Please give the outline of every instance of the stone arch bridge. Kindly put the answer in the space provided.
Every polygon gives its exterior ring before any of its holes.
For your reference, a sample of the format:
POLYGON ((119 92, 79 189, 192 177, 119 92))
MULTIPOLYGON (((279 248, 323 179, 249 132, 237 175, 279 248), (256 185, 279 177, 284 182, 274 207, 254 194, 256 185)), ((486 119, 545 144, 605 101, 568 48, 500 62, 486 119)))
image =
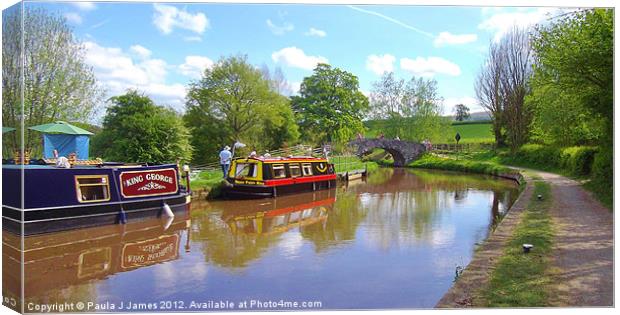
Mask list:
POLYGON ((349 145, 356 149, 356 155, 360 157, 376 148, 384 149, 386 151, 391 154, 394 159, 394 166, 401 167, 406 165, 415 160, 420 155, 426 151, 426 148, 423 144, 407 141, 391 139, 383 139, 373 138, 371 139, 359 139, 349 142, 349 145))

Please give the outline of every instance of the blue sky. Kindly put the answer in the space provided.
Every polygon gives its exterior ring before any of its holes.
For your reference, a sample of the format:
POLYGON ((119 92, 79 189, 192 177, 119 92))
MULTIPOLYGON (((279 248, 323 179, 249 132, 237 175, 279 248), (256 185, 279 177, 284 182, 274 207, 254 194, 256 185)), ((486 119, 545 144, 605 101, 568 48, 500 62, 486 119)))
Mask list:
POLYGON ((304 77, 312 74, 312 69, 317 62, 325 62, 354 74, 359 78, 361 90, 367 95, 372 89, 372 82, 377 81, 384 71, 393 71, 399 77, 407 79, 422 76, 437 80, 440 94, 444 99, 444 113, 450 113, 454 105, 465 102, 474 112, 481 109, 475 102, 474 82, 477 73, 483 63, 488 45, 514 24, 523 26, 543 21, 550 15, 558 14, 558 10, 553 8, 490 8, 476 7, 369 5, 285 5, 168 3, 164 4, 140 3, 45 3, 29 2, 26 6, 44 7, 49 11, 63 15, 87 49, 86 61, 92 66, 99 81, 110 96, 122 93, 129 88, 137 88, 153 98, 158 104, 171 106, 180 111, 184 108, 185 86, 192 80, 196 80, 205 67, 209 67, 220 58, 236 54, 246 54, 250 62, 256 66, 281 67, 294 94, 304 77))

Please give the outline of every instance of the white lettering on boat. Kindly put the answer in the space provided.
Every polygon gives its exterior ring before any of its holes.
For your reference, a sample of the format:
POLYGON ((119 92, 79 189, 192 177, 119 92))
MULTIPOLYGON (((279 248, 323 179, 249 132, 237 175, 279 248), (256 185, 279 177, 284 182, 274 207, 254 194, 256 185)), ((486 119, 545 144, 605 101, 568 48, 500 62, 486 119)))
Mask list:
POLYGON ((174 179, 170 176, 168 176, 156 173, 149 173, 144 176, 144 177, 141 175, 135 176, 124 181, 124 185, 125 187, 129 187, 143 182, 145 179, 151 181, 157 181, 172 184, 174 183, 174 179))

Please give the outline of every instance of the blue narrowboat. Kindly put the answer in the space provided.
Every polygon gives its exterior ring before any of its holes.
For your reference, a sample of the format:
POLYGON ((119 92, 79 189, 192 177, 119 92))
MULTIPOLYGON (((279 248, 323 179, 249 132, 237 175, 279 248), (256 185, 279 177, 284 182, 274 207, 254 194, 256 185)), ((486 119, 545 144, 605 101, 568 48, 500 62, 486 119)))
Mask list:
POLYGON ((185 211, 190 203, 191 195, 189 184, 188 168, 181 175, 176 164, 155 165, 143 164, 105 163, 101 159, 89 160, 89 137, 92 133, 62 121, 28 128, 43 133, 43 159, 30 160, 29 151, 16 151, 13 159, 3 160, 2 171, 2 218, 3 228, 21 235, 27 235, 109 224, 122 223, 141 217, 150 217, 163 215, 174 216, 175 211, 185 211), (185 177, 185 185, 182 184, 182 177, 185 177))
POLYGON ((108 224, 120 223, 137 218, 159 216, 168 209, 174 212, 185 211, 191 199, 189 188, 181 184, 179 171, 177 165, 121 165, 107 166, 103 164, 99 166, 76 166, 69 168, 59 168, 52 165, 3 165, 2 172, 3 185, 2 212, 2 221, 5 228, 13 232, 25 235, 59 231, 69 229, 108 224))

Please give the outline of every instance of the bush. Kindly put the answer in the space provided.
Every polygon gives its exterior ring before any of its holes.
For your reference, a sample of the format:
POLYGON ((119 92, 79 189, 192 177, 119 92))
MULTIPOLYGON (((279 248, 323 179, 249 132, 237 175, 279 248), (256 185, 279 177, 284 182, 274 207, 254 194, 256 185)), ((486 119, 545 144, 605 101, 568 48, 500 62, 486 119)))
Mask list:
POLYGON ((591 171, 595 155, 597 151, 597 147, 575 146, 562 149, 560 153, 560 167, 565 170, 571 174, 576 175, 589 175, 591 171))
POLYGON ((612 149, 604 149, 594 155, 594 160, 592 166, 592 180, 597 183, 604 186, 609 187, 613 187, 613 153, 612 149))
POLYGON ((526 144, 517 150, 514 156, 515 160, 521 163, 525 163, 537 165, 542 165, 553 168, 555 167, 559 167, 560 154, 560 150, 555 147, 537 144, 526 144))

